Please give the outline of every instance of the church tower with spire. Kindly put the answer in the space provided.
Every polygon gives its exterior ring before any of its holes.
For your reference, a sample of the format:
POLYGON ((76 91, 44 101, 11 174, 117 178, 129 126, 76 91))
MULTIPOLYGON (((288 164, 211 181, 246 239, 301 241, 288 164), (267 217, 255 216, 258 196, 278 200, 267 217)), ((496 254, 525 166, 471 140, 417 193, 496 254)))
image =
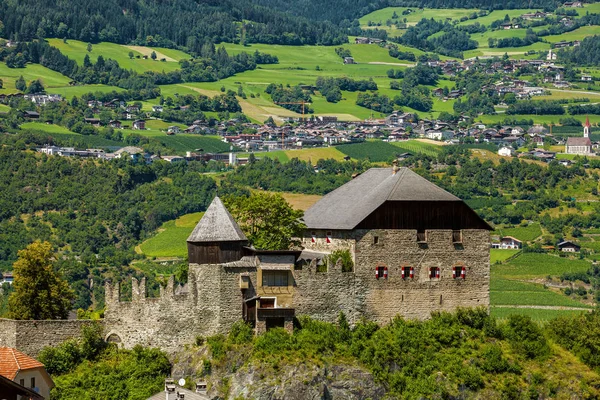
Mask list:
POLYGON ((584 138, 589 138, 590 132, 590 128, 591 126, 589 120, 589 115, 588 117, 587 115, 586 120, 584 127, 584 132, 583 134, 584 138))

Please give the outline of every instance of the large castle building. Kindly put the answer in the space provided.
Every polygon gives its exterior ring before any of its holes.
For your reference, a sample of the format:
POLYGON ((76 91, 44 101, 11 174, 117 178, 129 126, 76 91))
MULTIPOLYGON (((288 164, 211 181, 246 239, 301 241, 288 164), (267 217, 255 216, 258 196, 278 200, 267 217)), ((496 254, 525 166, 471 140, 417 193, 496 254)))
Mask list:
POLYGON ((294 318, 301 315, 332 322, 343 312, 352 324, 363 318, 383 324, 398 316, 425 319, 434 311, 451 311, 458 307, 489 306, 490 248, 489 225, 461 200, 406 168, 372 168, 324 197, 305 213, 306 232, 301 239, 302 249, 281 251, 261 251, 248 246, 248 239, 217 196, 188 239, 189 273, 186 291, 176 287, 172 277, 158 298, 146 298, 145 282, 132 281, 132 302, 119 301, 119 285, 106 284, 105 332, 107 340, 128 348, 138 344, 159 347, 167 351, 174 351, 198 337, 226 332, 236 321, 244 320, 253 325, 258 333, 279 325, 291 331, 294 318), (352 265, 329 261, 329 255, 336 250, 348 251, 352 265))

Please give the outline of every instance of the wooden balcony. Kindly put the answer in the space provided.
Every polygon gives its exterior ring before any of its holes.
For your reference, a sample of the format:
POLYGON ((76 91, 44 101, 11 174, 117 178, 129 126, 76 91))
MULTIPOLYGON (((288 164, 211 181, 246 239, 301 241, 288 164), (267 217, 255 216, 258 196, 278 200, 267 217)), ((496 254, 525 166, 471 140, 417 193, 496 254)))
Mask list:
POLYGON ((257 308, 257 319, 276 318, 284 318, 288 319, 290 318, 294 318, 295 314, 295 308, 257 308))

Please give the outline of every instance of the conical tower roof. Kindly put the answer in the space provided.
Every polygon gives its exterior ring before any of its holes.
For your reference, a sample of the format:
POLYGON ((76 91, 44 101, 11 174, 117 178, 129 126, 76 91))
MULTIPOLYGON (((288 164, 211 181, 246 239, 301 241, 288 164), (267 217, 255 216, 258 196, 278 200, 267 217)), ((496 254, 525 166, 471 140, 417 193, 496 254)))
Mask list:
POLYGON ((589 116, 586 116, 586 118, 585 127, 589 127, 587 128, 591 127, 590 121, 589 120, 589 116))
POLYGON ((205 213, 188 238, 187 242, 195 243, 210 242, 235 241, 247 241, 246 237, 232 216, 228 211, 222 202, 219 197, 215 197, 205 213))

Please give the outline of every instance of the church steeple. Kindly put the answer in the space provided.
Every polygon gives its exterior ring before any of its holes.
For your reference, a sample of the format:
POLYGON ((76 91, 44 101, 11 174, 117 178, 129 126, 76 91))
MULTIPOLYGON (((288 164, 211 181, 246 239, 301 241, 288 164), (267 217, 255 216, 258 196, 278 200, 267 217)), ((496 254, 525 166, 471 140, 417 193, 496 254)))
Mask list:
POLYGON ((586 116, 586 121, 584 127, 584 135, 583 133, 584 138, 589 138, 590 130, 591 125, 589 121, 589 116, 586 116))

